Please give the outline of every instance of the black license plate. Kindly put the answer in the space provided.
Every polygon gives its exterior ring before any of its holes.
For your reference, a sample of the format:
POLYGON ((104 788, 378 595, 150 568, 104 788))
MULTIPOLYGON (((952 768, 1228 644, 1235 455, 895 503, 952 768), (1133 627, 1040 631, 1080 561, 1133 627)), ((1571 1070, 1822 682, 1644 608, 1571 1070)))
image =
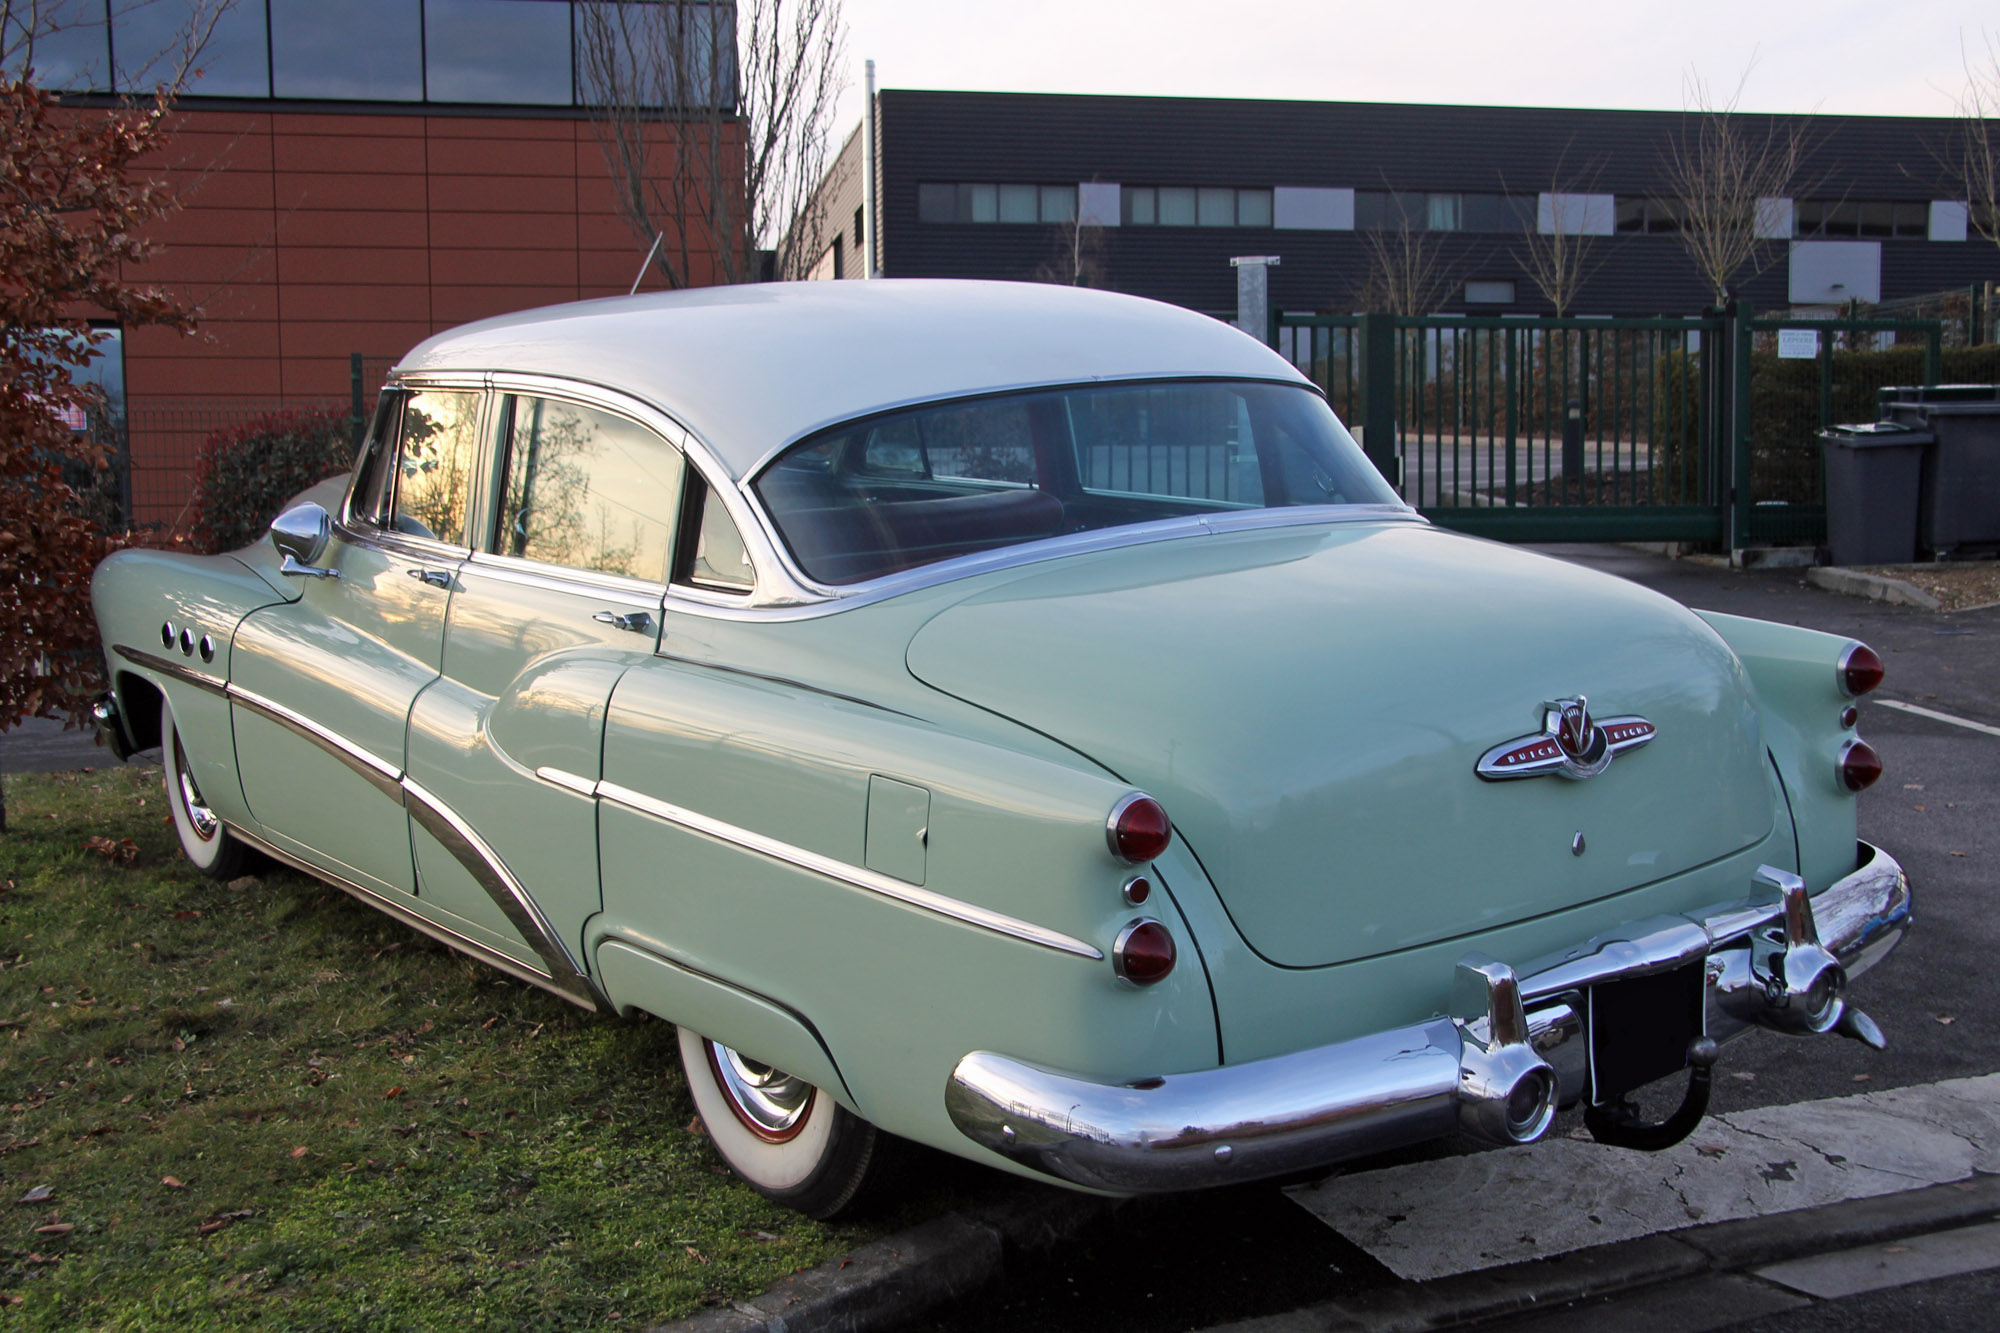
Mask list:
POLYGON ((1704 961, 1698 960, 1672 971, 1601 983, 1590 988, 1591 1101, 1601 1104, 1686 1068, 1690 1043, 1705 1031, 1704 961))

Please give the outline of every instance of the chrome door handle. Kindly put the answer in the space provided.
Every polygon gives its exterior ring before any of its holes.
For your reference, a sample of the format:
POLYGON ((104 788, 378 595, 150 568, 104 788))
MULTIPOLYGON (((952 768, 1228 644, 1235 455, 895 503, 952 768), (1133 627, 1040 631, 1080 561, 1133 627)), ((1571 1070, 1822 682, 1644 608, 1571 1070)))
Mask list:
POLYGON ((645 612, 620 613, 607 610, 595 613, 592 618, 594 621, 609 624, 619 629, 634 632, 647 632, 651 630, 653 622, 651 616, 645 612))
POLYGON ((406 571, 409 576, 433 587, 447 589, 451 586, 451 576, 450 571, 412 568, 406 571))

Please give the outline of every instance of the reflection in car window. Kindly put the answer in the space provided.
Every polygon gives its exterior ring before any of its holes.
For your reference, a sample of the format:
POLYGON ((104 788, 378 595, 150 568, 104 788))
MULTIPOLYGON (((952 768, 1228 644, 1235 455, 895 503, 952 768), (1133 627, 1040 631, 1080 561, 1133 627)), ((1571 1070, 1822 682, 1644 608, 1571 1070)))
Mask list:
POLYGON ((701 503, 701 516, 694 555, 688 581, 699 586, 734 592, 751 590, 754 586, 754 573, 739 530, 723 505, 713 492, 705 490, 701 503))
POLYGON ((803 572, 823 584, 849 584, 947 559, 1061 535, 1194 515, 1297 505, 1397 504, 1397 498, 1319 396, 1306 387, 1269 382, 1182 382, 1101 385, 927 405, 824 431, 785 452, 759 475, 753 488, 803 572))
POLYGON ((677 449, 638 423, 588 407, 552 399, 522 396, 510 398, 506 469, 495 549, 499 554, 664 583, 681 489, 682 459, 677 449))
POLYGON ((410 394, 404 406, 398 443, 395 488, 390 526, 401 533, 457 544, 464 540, 468 484, 477 448, 476 434, 480 396, 475 392, 421 391, 410 394))

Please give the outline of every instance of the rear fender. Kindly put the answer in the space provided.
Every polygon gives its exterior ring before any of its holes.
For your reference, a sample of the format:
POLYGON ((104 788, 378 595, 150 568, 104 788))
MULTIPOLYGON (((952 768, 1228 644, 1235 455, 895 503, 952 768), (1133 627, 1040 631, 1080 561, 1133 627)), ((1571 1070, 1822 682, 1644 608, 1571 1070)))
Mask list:
POLYGON ((1857 640, 1803 628, 1709 611, 1696 611, 1738 656, 1755 689, 1765 739, 1785 786, 1797 834, 1801 876, 1817 891, 1852 871, 1857 833, 1856 800, 1838 780, 1840 752, 1855 731, 1841 725, 1841 714, 1851 701, 1839 686, 1837 668, 1843 654, 1857 640))

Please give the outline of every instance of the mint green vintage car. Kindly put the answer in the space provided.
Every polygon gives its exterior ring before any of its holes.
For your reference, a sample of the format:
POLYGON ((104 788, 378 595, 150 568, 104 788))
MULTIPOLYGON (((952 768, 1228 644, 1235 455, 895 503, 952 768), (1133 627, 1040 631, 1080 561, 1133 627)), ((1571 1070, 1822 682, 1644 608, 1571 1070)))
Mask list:
POLYGON ((580 303, 472 324, 423 342, 393 371, 352 477, 308 491, 256 547, 217 557, 122 551, 100 567, 93 591, 112 683, 99 722, 120 752, 159 744, 179 840, 201 870, 230 876, 259 854, 309 872, 491 966, 609 1016, 644 1012, 678 1025, 688 1083, 719 1152, 759 1191, 820 1217, 846 1206, 875 1166, 878 1129, 1021 1174, 1116 1194, 1281 1176, 1460 1131, 1500 1145, 1533 1141, 1571 1104, 1605 1143, 1656 1148, 1684 1136, 1703 1114, 1717 1042, 1751 1026, 1883 1041, 1847 987, 1902 938, 1910 892, 1895 860, 1856 838, 1855 794, 1881 772, 1850 702, 1881 679, 1880 659, 1853 640, 1681 607, 1619 579, 1435 528, 1397 499, 1307 379, 1256 340, 1198 314, 1128 297, 1041 285, 847 282, 726 288, 580 303), (1646 1119, 1631 1094, 1669 1076, 1684 1083, 1677 1112, 1646 1119))

